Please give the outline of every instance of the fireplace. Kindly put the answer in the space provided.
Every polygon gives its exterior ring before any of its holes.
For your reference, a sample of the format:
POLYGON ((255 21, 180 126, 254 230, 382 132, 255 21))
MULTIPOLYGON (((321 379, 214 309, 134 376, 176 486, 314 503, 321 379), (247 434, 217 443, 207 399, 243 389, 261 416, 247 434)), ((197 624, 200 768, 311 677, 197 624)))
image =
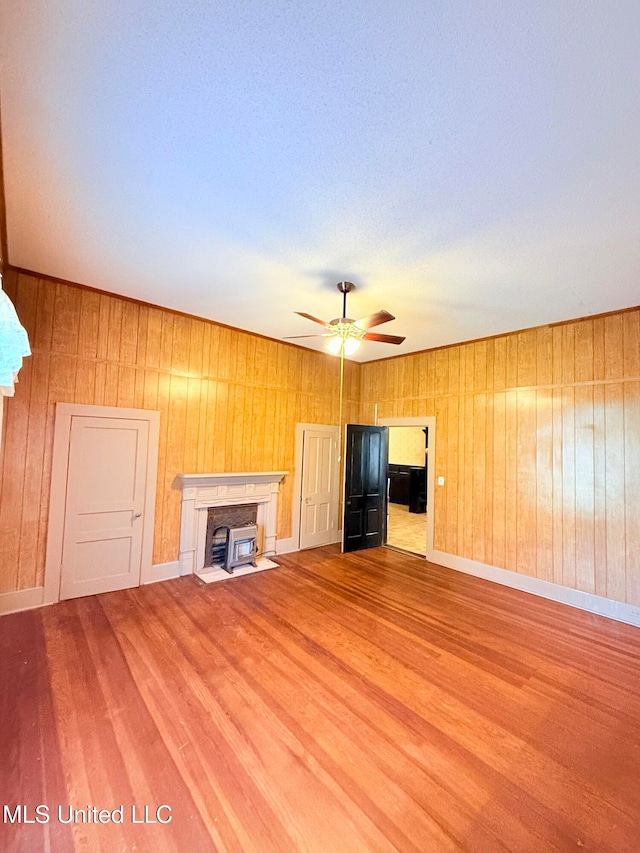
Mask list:
MULTIPOLYGON (((255 473, 214 474, 181 474, 180 479, 182 486, 182 506, 179 561, 181 575, 194 573, 207 583, 274 567, 275 563, 267 558, 276 554, 277 501, 280 481, 289 472, 259 472, 255 473), (207 567, 207 529, 211 511, 221 510, 231 514, 230 519, 235 527, 256 524, 258 557, 255 565, 241 565, 231 575, 222 569, 207 567)), ((218 521, 219 525, 233 526, 227 522, 218 521)))
POLYGON ((244 504, 238 505, 209 507, 207 514, 207 523, 204 560, 204 569, 215 565, 223 565, 226 559, 227 543, 230 530, 251 525, 255 526, 257 532, 257 504, 244 504))

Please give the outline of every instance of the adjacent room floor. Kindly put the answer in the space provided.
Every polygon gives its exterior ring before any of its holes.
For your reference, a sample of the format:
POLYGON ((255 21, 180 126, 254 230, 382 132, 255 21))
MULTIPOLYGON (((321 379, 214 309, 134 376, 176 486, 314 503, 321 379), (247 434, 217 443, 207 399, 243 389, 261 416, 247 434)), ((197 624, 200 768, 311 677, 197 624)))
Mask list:
POLYGON ((2 800, 33 820, 36 805, 48 807, 49 823, 0 824, 0 849, 31 851, 257 851, 341 851, 509 851, 584 850, 615 853, 640 849, 640 630, 433 565, 423 560, 385 548, 343 555, 333 546, 280 557, 282 567, 204 587, 193 576, 135 589, 78 599, 0 619, 0 716, 2 800), (101 808, 123 823, 95 823, 101 808))
POLYGON ((387 507, 388 517, 387 544, 420 555, 426 555, 426 531, 427 513, 410 513, 408 506, 388 502, 387 507))

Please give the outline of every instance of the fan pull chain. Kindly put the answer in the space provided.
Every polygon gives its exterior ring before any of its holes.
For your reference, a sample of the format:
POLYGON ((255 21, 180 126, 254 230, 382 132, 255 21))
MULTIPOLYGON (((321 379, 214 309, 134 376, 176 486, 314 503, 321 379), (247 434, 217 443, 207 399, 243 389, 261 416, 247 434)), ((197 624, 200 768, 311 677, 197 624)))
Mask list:
POLYGON ((340 380, 339 403, 339 428, 338 451, 338 463, 341 463, 342 453, 342 427, 343 405, 344 373, 344 345, 342 345, 340 351, 340 380))

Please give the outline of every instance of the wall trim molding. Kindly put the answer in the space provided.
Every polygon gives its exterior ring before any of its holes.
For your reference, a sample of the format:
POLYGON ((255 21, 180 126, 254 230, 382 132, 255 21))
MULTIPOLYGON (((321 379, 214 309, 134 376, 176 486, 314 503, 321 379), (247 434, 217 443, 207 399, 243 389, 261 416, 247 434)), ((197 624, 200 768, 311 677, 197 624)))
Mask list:
POLYGON ((11 613, 37 608, 43 606, 44 602, 44 586, 39 586, 0 594, 0 615, 5 615, 11 613))
POLYGON ((140 585, 145 585, 161 581, 168 580, 180 577, 180 564, 178 559, 174 561, 168 562, 162 564, 158 564, 143 568, 141 576, 140 585))
MULTIPOLYGON (((0 615, 8 614, 41 607, 55 602, 44 602, 44 585, 10 592, 0 593, 0 615)), ((144 585, 180 577, 178 560, 161 564, 153 565, 145 570, 143 570, 140 585, 144 585)))
POLYGON ((634 626, 640 627, 640 607, 609 599, 597 595, 566 587, 547 581, 500 568, 436 550, 432 550, 427 555, 427 560, 442 566, 487 580, 598 615, 634 626))
MULTIPOLYGON (((434 550, 427 557, 429 562, 541 597, 640 628, 640 608, 635 606, 602 597, 464 558, 434 550)), ((10 592, 0 593, 0 616, 44 606, 44 586, 10 592)), ((179 577, 179 560, 154 565, 142 576, 141 585, 172 579, 179 577)), ((298 551, 291 537, 277 541, 277 554, 284 554, 298 551)))

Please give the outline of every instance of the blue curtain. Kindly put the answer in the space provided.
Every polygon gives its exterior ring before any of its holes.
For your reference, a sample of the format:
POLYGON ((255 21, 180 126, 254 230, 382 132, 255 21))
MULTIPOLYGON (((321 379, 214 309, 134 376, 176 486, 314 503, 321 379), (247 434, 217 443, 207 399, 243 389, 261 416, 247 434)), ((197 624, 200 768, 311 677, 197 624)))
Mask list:
POLYGON ((14 392, 14 384, 17 380, 17 375, 22 366, 22 359, 31 354, 27 333, 20 323, 13 305, 6 293, 1 288, 1 276, 0 278, 0 395, 12 396, 14 392))

